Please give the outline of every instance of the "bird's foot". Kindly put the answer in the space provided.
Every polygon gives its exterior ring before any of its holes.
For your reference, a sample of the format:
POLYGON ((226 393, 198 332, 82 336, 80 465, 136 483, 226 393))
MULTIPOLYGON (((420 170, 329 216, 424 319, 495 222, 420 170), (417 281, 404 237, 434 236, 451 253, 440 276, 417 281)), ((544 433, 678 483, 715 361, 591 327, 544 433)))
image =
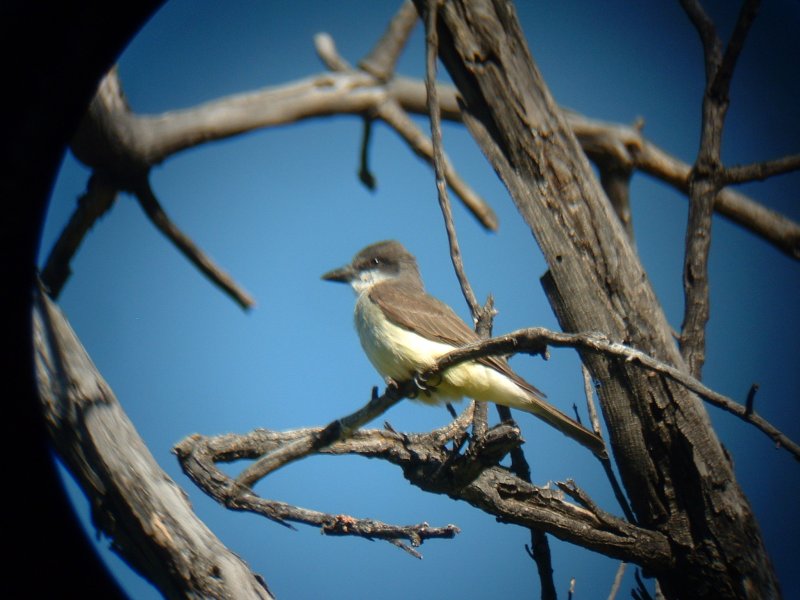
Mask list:
POLYGON ((441 384, 442 380, 441 374, 437 373, 432 374, 423 372, 416 372, 413 377, 412 380, 417 389, 415 396, 421 392, 430 397, 435 390, 437 386, 441 384))

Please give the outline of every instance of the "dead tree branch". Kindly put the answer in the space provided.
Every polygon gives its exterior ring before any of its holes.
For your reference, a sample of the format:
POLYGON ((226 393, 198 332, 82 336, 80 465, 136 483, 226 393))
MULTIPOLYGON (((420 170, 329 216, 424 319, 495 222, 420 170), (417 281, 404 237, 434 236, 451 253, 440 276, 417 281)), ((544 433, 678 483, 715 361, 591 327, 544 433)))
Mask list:
MULTIPOLYGON (((447 192, 445 158, 442 145, 441 117, 436 80, 436 59, 438 51, 438 37, 436 28, 437 8, 436 0, 429 3, 425 21, 426 43, 426 73, 425 82, 427 94, 427 105, 429 114, 434 168, 438 202, 443 216, 449 247, 449 252, 456 276, 479 335, 484 338, 490 335, 495 312, 491 295, 483 308, 478 302, 465 271, 452 213, 452 209, 447 192)), ((487 408, 485 404, 477 402, 473 423, 474 438, 478 441, 487 431, 487 408)))
POLYGON ((774 176, 788 173, 800 169, 800 154, 795 154, 768 161, 745 165, 738 165, 725 168, 722 178, 726 184, 739 184, 754 181, 760 181, 774 176))
POLYGON ((96 172, 90 177, 86 192, 77 200, 77 207, 50 253, 41 273, 41 278, 49 293, 52 297, 57 298, 66 282, 71 274, 70 263, 85 236, 98 220, 110 210, 116 200, 118 193, 116 187, 103 180, 96 172))
POLYGON ((695 377, 700 378, 705 358, 705 332, 710 310, 708 275, 708 262, 711 240, 712 215, 716 197, 723 184, 721 152, 723 129, 729 103, 729 90, 734 68, 748 32, 760 5, 760 0, 745 0, 730 40, 723 53, 722 45, 713 23, 697 0, 682 0, 683 7, 697 30, 703 44, 706 78, 706 86, 702 104, 702 122, 700 148, 689 178, 689 213, 686 231, 686 246, 684 262, 684 292, 685 300, 684 317, 680 337, 680 348, 689 370, 695 377))
POLYGON ((389 541, 418 559, 422 556, 414 549, 429 539, 451 539, 460 531, 456 526, 432 527, 425 523, 413 525, 393 525, 370 519, 360 519, 342 514, 331 514, 299 507, 282 502, 262 498, 230 478, 216 467, 214 463, 247 458, 253 458, 277 451, 282 447, 291 447, 299 441, 305 439, 318 439, 327 434, 324 429, 291 431, 282 435, 262 429, 243 436, 225 435, 207 438, 197 435, 187 437, 173 448, 184 471, 203 491, 229 509, 255 513, 289 527, 294 523, 316 526, 326 535, 351 536, 389 541))
POLYGON ((130 191, 134 193, 151 222, 207 277, 243 308, 248 309, 254 305, 254 299, 219 267, 185 234, 169 219, 151 189, 148 178, 151 163, 147 153, 147 132, 143 130, 127 106, 116 71, 112 70, 102 81, 72 142, 72 148, 77 157, 94 170, 90 184, 90 192, 79 201, 78 208, 61 234, 48 258, 43 275, 44 284, 56 294, 61 290, 70 272, 70 262, 87 232, 97 219, 110 209, 119 191, 130 191))
POLYGON ((55 447, 89 498, 96 526, 114 542, 114 550, 150 581, 167 597, 234 597, 273 598, 262 579, 220 541, 193 512, 185 494, 160 468, 61 313, 40 290, 35 297, 34 330, 37 377, 43 412, 55 447))
POLYGON ((608 339, 605 335, 596 333, 566 333, 553 331, 543 328, 536 327, 519 330, 457 349, 441 357, 433 367, 423 377, 435 377, 444 370, 462 362, 488 355, 506 355, 522 352, 533 354, 540 354, 546 351, 547 346, 572 348, 590 351, 618 359, 629 365, 637 363, 651 371, 665 375, 713 405, 726 411, 755 426, 800 461, 800 445, 788 438, 779 430, 753 411, 748 412, 747 407, 707 387, 696 378, 677 368, 636 349, 608 339))
MULTIPOLYGON (((403 138, 415 154, 433 166, 434 162, 434 147, 430 139, 417 127, 404 108, 400 98, 386 93, 381 100, 376 102, 369 110, 368 114, 384 122, 403 138)), ((485 228, 495 231, 498 226, 497 217, 489 205, 469 187, 459 175, 448 158, 442 155, 444 178, 465 206, 485 228)), ((318 54, 328 68, 336 73, 356 75, 361 72, 356 71, 339 55, 332 38, 326 34, 319 34, 314 38, 318 54)), ((411 85, 409 80, 404 88, 395 88, 409 90, 411 85)), ((424 114, 428 109, 421 109, 424 114)))
MULTIPOLYGON (((668 154, 643 137, 640 127, 609 123, 591 119, 571 111, 564 110, 564 115, 586 154, 595 163, 607 160, 605 156, 614 156, 616 163, 629 166, 664 182, 685 194, 689 192, 690 165, 668 154)), ((714 201, 714 210, 720 214, 762 238, 786 254, 800 260, 800 224, 795 222, 730 188, 722 188, 714 201)))
MULTIPOLYGON (((605 513, 600 517, 590 510, 565 501, 561 493, 524 482, 501 467, 493 466, 513 447, 521 443, 517 427, 501 424, 489 430, 480 447, 461 455, 445 445, 458 433, 451 425, 423 434, 403 434, 385 430, 359 430, 347 439, 338 441, 317 451, 323 454, 353 454, 385 460, 402 468, 406 478, 421 489, 466 501, 506 522, 530 528, 537 526, 561 538, 655 570, 667 568, 671 561, 669 549, 662 534, 638 528, 605 513)), ((229 487, 233 482, 213 466, 213 462, 234 460, 261 455, 306 437, 319 435, 323 428, 283 432, 259 430, 243 436, 221 436, 210 438, 191 436, 178 444, 175 450, 185 471, 205 491, 226 505, 238 509, 271 511, 268 516, 277 520, 304 522, 304 513, 295 513, 289 505, 261 499, 256 503, 248 490, 243 505, 238 505, 243 490, 229 487)), ((458 530, 453 526, 437 529, 422 525, 412 531, 423 537, 433 531, 440 532, 442 537, 449 537, 458 530)), ((402 529, 386 526, 391 535, 406 535, 402 529)), ((361 535, 355 525, 352 532, 344 528, 340 534, 361 535)), ((358 523, 351 517, 342 517, 345 523, 358 523)), ((312 524, 317 524, 316 517, 311 514, 312 524)))
POLYGON ((142 179, 135 187, 136 198, 149 219, 158 230, 173 243, 177 249, 205 275, 240 306, 246 310, 255 306, 255 300, 244 290, 224 271, 217 265, 184 233, 173 222, 166 213, 155 195, 147 179, 142 179))

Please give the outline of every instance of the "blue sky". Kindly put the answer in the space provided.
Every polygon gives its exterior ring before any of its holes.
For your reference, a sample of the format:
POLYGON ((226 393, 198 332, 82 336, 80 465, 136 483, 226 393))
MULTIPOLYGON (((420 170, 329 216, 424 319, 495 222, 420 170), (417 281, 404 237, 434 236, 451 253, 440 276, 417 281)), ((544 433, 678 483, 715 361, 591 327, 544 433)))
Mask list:
MULTIPOLYGON (((463 531, 456 539, 424 543, 420 562, 386 543, 322 536, 312 527, 291 531, 259 518, 225 511, 185 479, 169 449, 186 435, 246 432, 257 427, 284 429, 324 424, 361 406, 380 379, 361 352, 352 323, 353 295, 344 287, 320 281, 320 274, 344 263, 362 246, 381 239, 398 238, 418 257, 428 290, 468 317, 451 265, 431 172, 385 125, 375 127, 370 160, 379 188, 370 193, 357 180, 361 119, 346 116, 308 121, 199 147, 171 158, 151 173, 154 190, 172 219, 257 299, 257 308, 245 314, 198 273, 152 226, 132 199, 124 195, 85 239, 59 303, 161 466, 187 491, 199 516, 283 598, 326 598, 437 596, 538 595, 538 578, 525 550, 526 530, 502 524, 465 504, 424 493, 409 485, 394 466, 352 457, 314 457, 275 474, 255 488, 262 495, 316 509, 397 523, 457 524, 463 531)), ((354 1, 340 3, 170 0, 120 58, 120 76, 132 108, 143 114, 181 108, 234 93, 287 82, 324 71, 313 50, 312 36, 321 30, 333 35, 342 56, 355 63, 372 47, 399 3, 354 1)), ((573 2, 516 4, 532 53, 558 102, 594 118, 629 123, 642 116, 648 139, 690 163, 697 151, 703 74, 700 43, 677 3, 573 2)), ((797 364, 799 265, 737 226, 716 217, 710 269, 712 296, 705 383, 734 398, 743 399, 752 382, 760 383, 756 409, 796 440, 800 439, 800 377, 797 364)), ((445 124, 445 148, 462 175, 497 210, 501 225, 498 234, 485 233, 459 205, 454 210, 466 271, 480 299, 492 292, 499 310, 495 333, 536 325, 557 327, 538 281, 546 267, 537 246, 496 176, 462 127, 445 124)), ((799 64, 800 4, 787 1, 764 3, 734 79, 723 157, 729 165, 798 152, 800 84, 786 65, 799 64)), ((709 412, 758 517, 787 598, 800 596, 795 560, 800 550, 800 531, 794 498, 800 490, 799 465, 753 429, 712 408, 709 412)), ((682 315, 681 275, 686 198, 639 174, 632 181, 633 215, 639 253, 673 327, 679 328, 682 315)), ((518 414, 535 483, 573 478, 607 511, 620 512, 595 459, 528 415, 518 414)), ((570 578, 576 578, 578 598, 606 597, 617 562, 552 539, 556 585, 564 597, 570 578)), ((550 362, 519 357, 512 364, 564 410, 583 402, 579 362, 569 350, 553 350, 550 362)), ((88 172, 68 154, 54 191, 41 249, 45 256, 85 188, 88 172)), ((800 219, 797 174, 743 187, 744 192, 795 219, 800 219)), ((405 401, 384 416, 398 430, 423 431, 446 423, 447 412, 405 401)), ((133 598, 155 598, 158 593, 109 551, 107 539, 99 539, 98 550, 133 598)), ((422 28, 417 30, 398 67, 402 75, 423 76, 422 28)), ((735 17, 725 1, 709 5, 726 36, 735 17)), ((91 538, 85 499, 66 481, 91 538)), ((629 567, 623 595, 633 580, 629 567)))

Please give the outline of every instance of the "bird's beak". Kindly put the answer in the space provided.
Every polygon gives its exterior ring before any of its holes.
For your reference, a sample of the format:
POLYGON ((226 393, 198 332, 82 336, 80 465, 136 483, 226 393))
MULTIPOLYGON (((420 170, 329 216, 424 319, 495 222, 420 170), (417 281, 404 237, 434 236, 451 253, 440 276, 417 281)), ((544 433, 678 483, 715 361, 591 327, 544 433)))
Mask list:
POLYGON ((352 266, 348 265, 343 267, 332 270, 322 275, 322 280, 345 283, 349 283, 353 278, 354 274, 352 266))

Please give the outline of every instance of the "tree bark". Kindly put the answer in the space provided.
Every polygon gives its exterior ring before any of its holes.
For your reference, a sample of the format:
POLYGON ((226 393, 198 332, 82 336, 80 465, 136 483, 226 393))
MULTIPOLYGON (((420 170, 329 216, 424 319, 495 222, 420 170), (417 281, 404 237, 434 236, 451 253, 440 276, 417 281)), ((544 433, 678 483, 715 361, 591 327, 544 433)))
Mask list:
POLYGON ((36 294, 34 314, 34 338, 37 377, 44 416, 56 449, 90 499, 93 508, 92 517, 97 527, 112 539, 114 548, 130 565, 154 584, 168 598, 273 598, 263 580, 221 542, 193 512, 186 495, 161 469, 145 445, 109 387, 97 370, 66 320, 56 306, 41 292, 36 294))
MULTIPOLYGON (((450 0, 443 4, 439 21, 440 55, 462 97, 464 122, 507 187, 548 261, 547 291, 562 328, 567 331, 599 331, 681 369, 686 368, 646 274, 571 131, 552 98, 531 57, 511 3, 505 0, 450 0)), ((600 385, 599 394, 617 464, 640 525, 666 534, 672 543, 677 563, 674 569, 655 573, 667 598, 778 598, 778 585, 750 505, 735 480, 732 468, 698 397, 661 376, 651 376, 635 365, 584 352, 582 358, 600 385)), ((425 1, 415 0, 422 15, 428 9, 425 1)))

